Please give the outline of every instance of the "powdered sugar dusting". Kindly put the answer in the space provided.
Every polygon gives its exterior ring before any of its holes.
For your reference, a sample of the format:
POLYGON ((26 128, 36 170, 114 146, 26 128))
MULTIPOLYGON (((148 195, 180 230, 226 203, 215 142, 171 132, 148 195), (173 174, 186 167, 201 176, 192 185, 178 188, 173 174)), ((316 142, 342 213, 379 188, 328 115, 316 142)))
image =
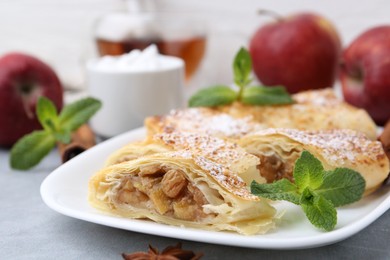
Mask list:
POLYGON ((197 152, 192 151, 188 148, 167 153, 164 155, 176 158, 190 159, 194 160, 195 164, 210 175, 213 178, 223 187, 237 196, 247 199, 254 200, 259 200, 259 198, 253 195, 247 190, 247 186, 245 182, 237 175, 229 169, 226 165, 213 161, 206 157, 201 155, 197 152))
POLYGON ((162 118, 161 124, 163 127, 164 132, 171 132, 175 131, 186 132, 196 132, 226 138, 239 138, 251 132, 264 128, 260 124, 253 122, 253 116, 248 116, 241 118, 235 118, 228 114, 218 112, 214 110, 206 108, 189 108, 191 109, 179 110, 172 110, 169 115, 162 118))
POLYGON ((367 158, 375 162, 379 157, 384 155, 383 150, 379 142, 372 141, 363 134, 362 133, 347 129, 331 130, 305 131, 293 129, 270 128, 256 132, 254 135, 266 135, 279 134, 284 135, 302 144, 313 146, 319 148, 327 159, 335 163, 340 163, 342 164, 348 161, 354 164, 368 163, 367 158))
POLYGON ((222 165, 223 164, 216 163, 202 156, 198 156, 194 158, 197 165, 206 171, 224 187, 229 191, 233 193, 238 196, 253 200, 258 200, 258 197, 254 196, 248 191, 246 187, 246 183, 238 176, 222 165))
POLYGON ((190 150, 186 149, 181 150, 170 152, 165 154, 168 156, 173 157, 173 158, 178 157, 185 159, 191 159, 193 158, 193 154, 190 150))
POLYGON ((249 160, 253 159, 256 164, 258 159, 252 155, 248 154, 245 150, 234 143, 227 142, 219 138, 193 133, 174 132, 167 134, 156 134, 153 138, 157 141, 161 141, 166 145, 170 146, 176 152, 171 156, 186 156, 187 159, 190 154, 196 165, 197 165, 212 176, 216 180, 224 187, 238 196, 253 199, 258 197, 251 195, 247 189, 247 185, 243 179, 235 173, 234 166, 242 160, 249 160))
POLYGON ((181 132, 174 132, 169 134, 156 134, 154 137, 155 140, 163 141, 166 145, 171 146, 175 150, 189 150, 195 153, 203 156, 215 162, 225 165, 225 167, 230 168, 232 165, 245 157, 251 157, 253 156, 245 152, 245 150, 240 147, 235 143, 227 142, 219 138, 195 133, 181 132))
POLYGON ((293 95, 293 99, 299 104, 311 104, 319 106, 325 106, 327 107, 337 105, 343 102, 342 101, 342 100, 336 96, 334 91, 330 88, 327 88, 329 89, 307 91, 299 93, 293 95))
POLYGON ((306 130, 329 129, 351 129, 366 133, 371 140, 376 140, 375 124, 365 111, 351 106, 338 97, 332 89, 324 89, 301 92, 293 95, 293 98, 296 102, 290 105, 276 106, 251 106, 235 102, 229 105, 212 108, 201 107, 199 108, 191 108, 180 110, 174 110, 168 115, 149 118, 146 125, 150 135, 156 133, 170 133, 175 131, 186 132, 195 132, 207 134, 230 140, 236 140, 241 138, 246 135, 262 129, 271 128, 289 128, 306 130))

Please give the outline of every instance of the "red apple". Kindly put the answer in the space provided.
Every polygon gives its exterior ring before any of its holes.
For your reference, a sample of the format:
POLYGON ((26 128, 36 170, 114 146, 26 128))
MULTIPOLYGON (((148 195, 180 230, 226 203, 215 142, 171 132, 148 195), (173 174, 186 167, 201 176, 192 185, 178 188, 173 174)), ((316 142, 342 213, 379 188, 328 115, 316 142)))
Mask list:
POLYGON ((20 138, 26 134, 41 128, 35 112, 37 100, 39 96, 45 96, 53 101, 59 111, 62 107, 63 103, 63 91, 62 86, 55 72, 46 64, 34 57, 20 53, 10 53, 0 58, 0 146, 10 147, 20 138))
POLYGON ((383 125, 390 117, 390 25, 374 27, 363 33, 350 44, 343 52, 343 63, 340 74, 340 78, 342 85, 343 94, 346 101, 355 106, 363 108, 368 112, 377 124, 383 125))
POLYGON ((285 86, 290 93, 294 93, 305 90, 331 87, 334 83, 336 76, 341 50, 341 43, 337 32, 331 23, 324 18, 316 14, 308 13, 302 13, 287 17, 281 17, 272 23, 267 24, 259 28, 255 33, 250 41, 250 52, 253 62, 254 73, 261 82, 268 86, 281 85, 285 86))

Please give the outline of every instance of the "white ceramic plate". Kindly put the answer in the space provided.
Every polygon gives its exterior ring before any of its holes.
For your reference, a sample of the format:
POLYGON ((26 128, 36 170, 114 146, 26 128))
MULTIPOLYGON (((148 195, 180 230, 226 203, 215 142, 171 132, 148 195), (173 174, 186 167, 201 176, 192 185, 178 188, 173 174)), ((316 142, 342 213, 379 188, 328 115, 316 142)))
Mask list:
POLYGON ((287 202, 281 202, 275 205, 280 211, 286 211, 278 223, 277 228, 265 235, 245 236, 228 232, 217 232, 171 226, 160 224, 145 220, 137 220, 120 218, 106 215, 91 207, 87 201, 87 191, 89 177, 102 166, 108 155, 128 142, 142 139, 145 133, 144 129, 140 128, 108 140, 92 148, 59 167, 48 176, 41 185, 41 195, 45 203, 54 210, 65 215, 91 222, 132 231, 187 240, 244 247, 278 249, 303 248, 317 247, 337 242, 355 234, 373 222, 390 208, 390 186, 384 186, 375 193, 352 205, 338 209, 338 224, 332 232, 323 232, 316 229, 309 223, 299 207, 287 202))

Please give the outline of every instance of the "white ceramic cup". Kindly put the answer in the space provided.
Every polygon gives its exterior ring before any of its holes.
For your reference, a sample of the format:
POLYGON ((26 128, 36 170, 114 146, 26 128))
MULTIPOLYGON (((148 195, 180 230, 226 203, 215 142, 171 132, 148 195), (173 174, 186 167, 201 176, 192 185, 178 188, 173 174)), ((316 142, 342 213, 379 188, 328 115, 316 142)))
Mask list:
POLYGON ((87 63, 87 83, 90 95, 102 101, 102 107, 92 118, 90 122, 92 128, 96 134, 102 137, 108 138, 142 126, 144 121, 145 117, 150 116, 167 114, 171 109, 183 107, 184 64, 182 60, 178 58, 165 56, 165 59, 169 59, 169 66, 163 66, 157 69, 128 71, 102 70, 97 65, 98 60, 92 60, 87 63))

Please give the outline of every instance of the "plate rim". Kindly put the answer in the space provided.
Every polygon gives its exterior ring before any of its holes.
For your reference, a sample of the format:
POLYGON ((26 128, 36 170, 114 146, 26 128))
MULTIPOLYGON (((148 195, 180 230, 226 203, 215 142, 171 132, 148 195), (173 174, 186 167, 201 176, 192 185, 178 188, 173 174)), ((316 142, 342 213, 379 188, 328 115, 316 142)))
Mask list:
MULTIPOLYGON (((83 160, 84 157, 88 157, 92 153, 96 153, 109 144, 113 145, 123 142, 135 135, 145 135, 145 128, 141 127, 127 132, 106 140, 93 147, 69 161, 53 170, 42 182, 40 188, 41 198, 48 207, 57 212, 63 215, 88 222, 121 229, 146 234, 187 240, 206 243, 249 248, 286 250, 289 249, 299 249, 319 247, 339 242, 356 234, 371 224, 387 211, 390 207, 390 190, 385 193, 382 201, 366 215, 350 224, 328 232, 322 232, 318 235, 310 235, 306 237, 293 237, 283 238, 267 237, 267 234, 263 235, 247 236, 230 232, 218 231, 214 231, 168 225, 154 222, 148 220, 130 219, 123 218, 110 215, 98 211, 88 204, 92 211, 90 212, 82 212, 59 204, 51 194, 49 183, 56 179, 58 175, 62 175, 63 169, 83 160), (156 234, 156 227, 160 229, 156 234), (185 232, 172 232, 177 230, 185 232), (225 236, 225 240, 220 238, 225 236)), ((122 146, 126 143, 121 143, 122 146)))

